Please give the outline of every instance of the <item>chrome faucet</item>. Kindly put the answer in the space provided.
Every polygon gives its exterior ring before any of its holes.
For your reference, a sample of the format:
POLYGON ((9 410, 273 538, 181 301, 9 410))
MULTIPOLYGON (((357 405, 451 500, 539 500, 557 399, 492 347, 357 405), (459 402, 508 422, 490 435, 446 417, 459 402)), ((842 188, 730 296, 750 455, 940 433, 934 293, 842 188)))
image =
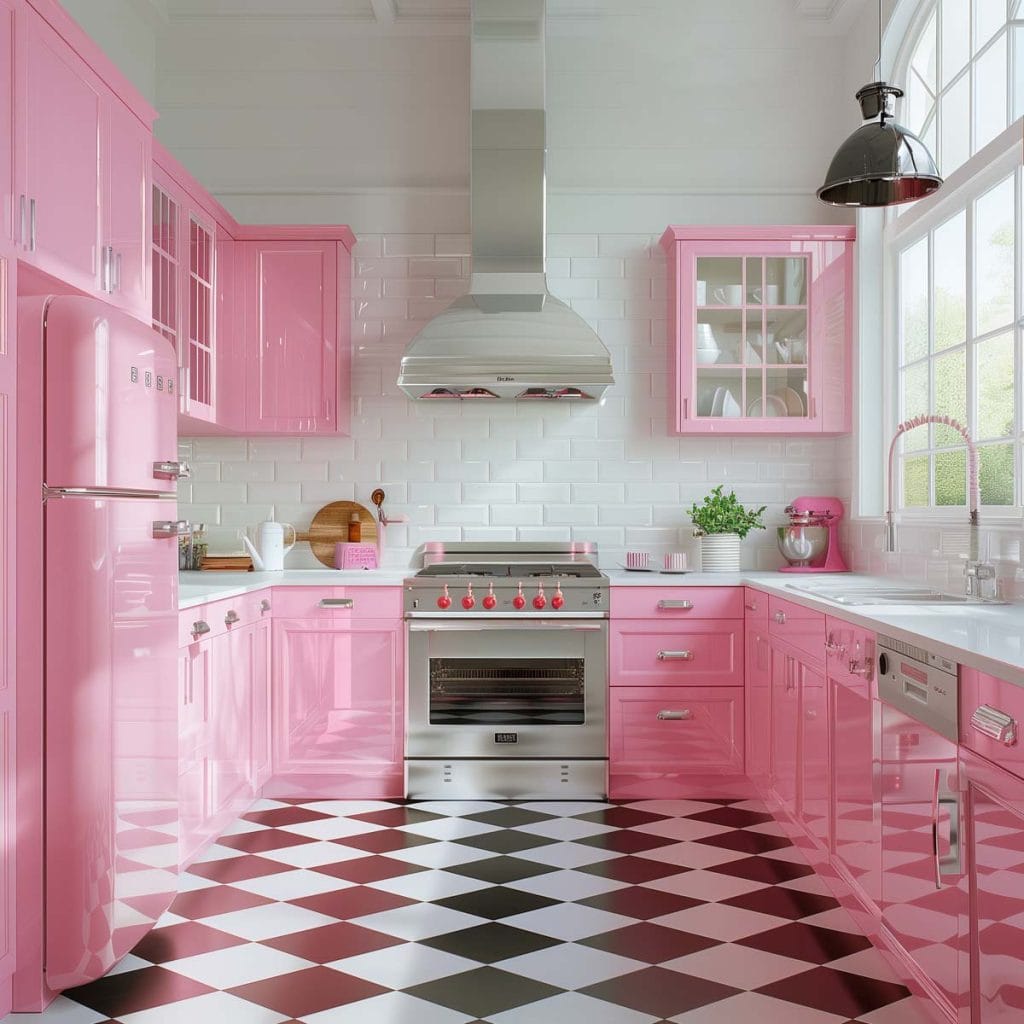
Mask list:
POLYGON ((899 424, 889 446, 887 475, 886 552, 896 552, 896 529, 894 519, 894 482, 893 465, 898 439, 905 433, 919 426, 931 423, 948 426, 960 433, 966 442, 968 453, 969 550, 964 570, 966 595, 982 599, 994 599, 996 595, 996 570, 994 564, 980 560, 978 531, 980 495, 979 482, 979 458, 977 448, 965 427, 953 417, 933 414, 926 414, 913 417, 899 424))

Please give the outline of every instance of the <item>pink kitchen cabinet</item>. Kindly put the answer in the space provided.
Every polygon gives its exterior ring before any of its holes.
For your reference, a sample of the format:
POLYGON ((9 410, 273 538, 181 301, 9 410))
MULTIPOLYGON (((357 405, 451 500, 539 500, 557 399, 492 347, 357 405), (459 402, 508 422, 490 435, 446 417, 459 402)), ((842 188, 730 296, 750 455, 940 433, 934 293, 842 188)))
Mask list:
POLYGON ((852 280, 854 229, 830 226, 782 226, 778 227, 669 227, 660 241, 668 256, 669 290, 670 403, 668 424, 675 433, 718 433, 841 434, 851 430, 852 400, 851 353, 853 305, 852 280))
POLYGON ((15 149, 14 145, 15 103, 15 7, 14 0, 0 0, 0 203, 2 207, 0 214, 0 249, 7 250, 5 243, 13 243, 16 236, 14 183, 15 179, 15 149))
MULTIPOLYGON (((197 641, 179 649, 179 763, 178 786, 180 816, 179 849, 179 865, 190 864, 213 836, 208 826, 212 816, 210 809, 210 781, 209 730, 212 648, 213 640, 197 641)), ((190 610, 201 613, 201 608, 190 610)))
POLYGON ((260 613, 263 617, 250 627, 250 641, 252 645, 251 710, 251 737, 249 778, 251 791, 258 794, 271 776, 271 744, 270 721, 271 699, 271 650, 272 622, 270 616, 271 599, 263 596, 260 600, 260 613))
POLYGON ((399 588, 355 588, 347 592, 336 588, 329 592, 289 590, 287 607, 275 607, 272 647, 273 656, 272 697, 273 773, 264 795, 376 798, 401 797, 404 792, 404 631, 401 617, 374 618, 362 613, 364 599, 370 610, 382 599, 389 605, 400 602, 399 588), (309 610, 302 618, 279 617, 301 605, 309 610))
POLYGON ((644 686, 687 685, 743 687, 743 620, 690 620, 666 623, 659 620, 631 620, 617 622, 613 619, 610 634, 610 682, 612 686, 644 686))
POLYGON ((799 723, 799 683, 796 666, 796 658, 784 648, 773 644, 771 651, 771 778, 770 792, 775 802, 787 817, 795 819, 797 811, 799 723))
POLYGON ((772 655, 767 623, 768 596, 747 588, 745 596, 746 621, 745 636, 745 668, 746 766, 747 774, 760 792, 765 792, 769 784, 771 768, 772 655))
POLYGON ((956 1019, 970 981, 964 968, 969 903, 963 876, 961 844, 957 840, 960 801, 957 745, 886 703, 880 702, 881 722, 882 934, 905 968, 951 1019, 956 1019), (959 868, 948 861, 959 860, 959 868))
POLYGON ((829 790, 830 809, 833 823, 833 864, 863 906, 873 915, 881 914, 881 795, 879 783, 880 751, 878 743, 881 707, 873 698, 875 640, 874 635, 830 616, 827 621, 826 665, 829 688, 830 739, 832 756, 829 790))
POLYGON ((245 430, 250 433, 291 434, 338 433, 348 429, 349 415, 348 280, 351 274, 349 252, 341 241, 279 238, 244 242, 241 247, 239 272, 243 283, 243 335, 246 354, 244 373, 246 401, 245 430))

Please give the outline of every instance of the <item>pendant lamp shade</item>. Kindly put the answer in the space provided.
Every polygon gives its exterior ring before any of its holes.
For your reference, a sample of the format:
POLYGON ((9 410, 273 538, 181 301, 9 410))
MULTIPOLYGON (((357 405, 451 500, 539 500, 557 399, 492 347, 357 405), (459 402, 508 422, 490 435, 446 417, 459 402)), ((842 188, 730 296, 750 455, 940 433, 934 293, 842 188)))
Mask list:
POLYGON ((895 122, 895 100, 903 95, 902 90, 881 81, 864 86, 856 95, 864 118, 870 121, 854 131, 838 149, 829 167, 825 182, 816 194, 820 200, 831 205, 851 207, 874 207, 894 205, 919 199, 936 190, 943 182, 936 165, 925 144, 915 135, 895 122))

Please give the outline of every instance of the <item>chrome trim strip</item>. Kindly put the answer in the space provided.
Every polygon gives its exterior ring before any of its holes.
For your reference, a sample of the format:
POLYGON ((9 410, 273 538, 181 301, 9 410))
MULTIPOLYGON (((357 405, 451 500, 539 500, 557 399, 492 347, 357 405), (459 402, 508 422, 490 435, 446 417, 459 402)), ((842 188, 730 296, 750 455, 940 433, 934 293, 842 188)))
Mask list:
POLYGON ((171 500, 177 500, 177 493, 137 489, 94 487, 51 487, 44 484, 43 489, 43 500, 66 498, 133 498, 171 500))

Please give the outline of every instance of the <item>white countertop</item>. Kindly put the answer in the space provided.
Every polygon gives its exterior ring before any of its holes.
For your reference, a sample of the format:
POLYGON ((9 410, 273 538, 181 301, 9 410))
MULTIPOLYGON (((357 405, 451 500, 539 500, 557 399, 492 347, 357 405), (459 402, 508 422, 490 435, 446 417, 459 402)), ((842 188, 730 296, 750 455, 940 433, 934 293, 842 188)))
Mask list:
POLYGON ((410 574, 409 570, 400 569, 354 570, 315 569, 311 570, 286 570, 279 572, 179 572, 179 610, 272 587, 305 587, 391 586, 400 585, 410 574))
MULTIPOLYGON (((928 648, 959 663, 985 671, 1024 687, 1024 605, 845 605, 790 588, 792 584, 848 582, 853 586, 875 583, 891 588, 904 582, 896 579, 880 579, 854 574, 817 574, 811 576, 764 571, 671 574, 606 569, 612 586, 667 587, 749 586, 853 623, 870 630, 928 648)), ((243 573, 180 573, 179 609, 276 586, 302 587, 398 586, 412 573, 412 569, 346 570, 325 569, 243 573)))

